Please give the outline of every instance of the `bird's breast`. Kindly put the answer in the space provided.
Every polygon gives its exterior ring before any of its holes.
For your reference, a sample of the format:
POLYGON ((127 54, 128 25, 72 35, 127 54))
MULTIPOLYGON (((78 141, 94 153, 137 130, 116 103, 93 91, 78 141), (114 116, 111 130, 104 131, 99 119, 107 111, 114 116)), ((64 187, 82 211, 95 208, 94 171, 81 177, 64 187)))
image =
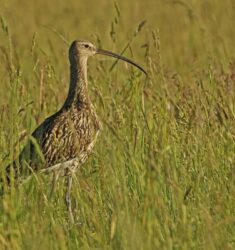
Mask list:
POLYGON ((75 158, 81 163, 85 162, 85 161, 92 150, 94 146, 102 126, 100 121, 93 108, 88 107, 83 109, 71 109, 59 114, 52 124, 48 129, 43 140, 42 146, 42 150, 48 165, 52 165, 75 158))

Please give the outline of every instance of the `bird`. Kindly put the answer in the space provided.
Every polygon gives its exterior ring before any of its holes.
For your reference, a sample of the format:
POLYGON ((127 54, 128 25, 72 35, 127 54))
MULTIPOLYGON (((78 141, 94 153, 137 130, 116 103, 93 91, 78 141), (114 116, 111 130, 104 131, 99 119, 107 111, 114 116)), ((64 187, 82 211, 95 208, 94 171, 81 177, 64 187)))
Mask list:
POLYGON ((99 134, 102 128, 102 126, 88 93, 87 68, 87 61, 89 57, 99 54, 116 58, 127 62, 133 65, 147 75, 147 73, 143 68, 133 61, 123 56, 97 47, 92 42, 81 40, 76 40, 71 43, 68 54, 70 65, 70 83, 67 97, 61 108, 55 113, 44 120, 34 131, 30 137, 29 141, 23 149, 16 160, 6 167, 6 180, 9 184, 12 179, 16 179, 21 176, 28 175, 33 171, 48 172, 53 170, 55 182, 63 171, 66 178, 66 188, 65 201, 71 220, 73 221, 70 196, 71 192, 73 173, 86 161, 92 150, 99 134))

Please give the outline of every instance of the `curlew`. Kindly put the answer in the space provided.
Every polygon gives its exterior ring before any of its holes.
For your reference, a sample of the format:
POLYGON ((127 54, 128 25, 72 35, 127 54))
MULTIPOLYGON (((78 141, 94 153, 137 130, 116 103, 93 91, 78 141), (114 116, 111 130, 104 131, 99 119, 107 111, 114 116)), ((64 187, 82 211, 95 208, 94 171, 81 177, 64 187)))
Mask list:
POLYGON ((77 40, 72 43, 69 49, 70 73, 70 83, 67 97, 61 109, 57 112, 43 121, 32 134, 30 141, 24 148, 17 159, 10 165, 6 169, 6 178, 9 184, 14 179, 29 173, 33 170, 42 172, 53 171, 55 181, 62 172, 66 175, 66 184, 67 188, 65 196, 65 200, 71 219, 73 219, 70 196, 73 174, 79 166, 84 163, 91 152, 101 128, 101 124, 89 97, 87 82, 87 61, 90 56, 100 54, 117 58, 132 64, 146 74, 145 70, 133 61, 122 56, 102 49, 98 49, 90 42, 77 40))

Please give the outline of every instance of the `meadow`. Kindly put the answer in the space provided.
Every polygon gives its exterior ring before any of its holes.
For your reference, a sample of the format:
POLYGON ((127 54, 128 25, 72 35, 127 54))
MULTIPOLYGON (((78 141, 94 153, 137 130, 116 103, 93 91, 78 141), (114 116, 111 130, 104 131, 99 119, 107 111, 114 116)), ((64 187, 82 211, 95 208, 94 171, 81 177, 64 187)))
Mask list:
POLYGON ((50 196, 51 176, 34 173, 23 185, 0 197, 0 249, 143 249, 235 249, 235 28, 235 2, 231 0, 150 0, 140 1, 70 0, 32 1, 0 0, 0 171, 16 157, 37 125, 60 108, 68 92, 69 78, 68 46, 75 38, 88 40, 102 48, 119 53, 136 61, 148 71, 148 78, 126 63, 97 55, 89 59, 89 93, 104 127, 92 155, 77 173, 72 190, 72 198, 75 220, 73 225, 69 220, 64 201, 64 179, 60 179, 54 193, 50 196))

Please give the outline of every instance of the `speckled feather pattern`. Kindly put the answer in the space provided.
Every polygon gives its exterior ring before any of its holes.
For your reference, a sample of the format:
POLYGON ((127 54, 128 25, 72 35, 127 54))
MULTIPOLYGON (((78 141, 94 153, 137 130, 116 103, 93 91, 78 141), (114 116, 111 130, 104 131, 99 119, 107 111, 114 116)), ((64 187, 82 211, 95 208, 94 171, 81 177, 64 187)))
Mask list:
MULTIPOLYGON (((40 146, 45 159, 45 166, 49 167, 58 163, 65 162, 71 159, 76 158, 80 164, 84 163, 93 148, 94 142, 96 138, 101 126, 99 121, 92 107, 88 104, 84 104, 79 107, 74 106, 67 110, 61 110, 57 115, 47 119, 38 129, 36 129, 33 135, 37 139, 40 146)), ((31 152, 32 156, 37 152, 31 152)), ((30 150, 35 150, 34 147, 30 150)))

